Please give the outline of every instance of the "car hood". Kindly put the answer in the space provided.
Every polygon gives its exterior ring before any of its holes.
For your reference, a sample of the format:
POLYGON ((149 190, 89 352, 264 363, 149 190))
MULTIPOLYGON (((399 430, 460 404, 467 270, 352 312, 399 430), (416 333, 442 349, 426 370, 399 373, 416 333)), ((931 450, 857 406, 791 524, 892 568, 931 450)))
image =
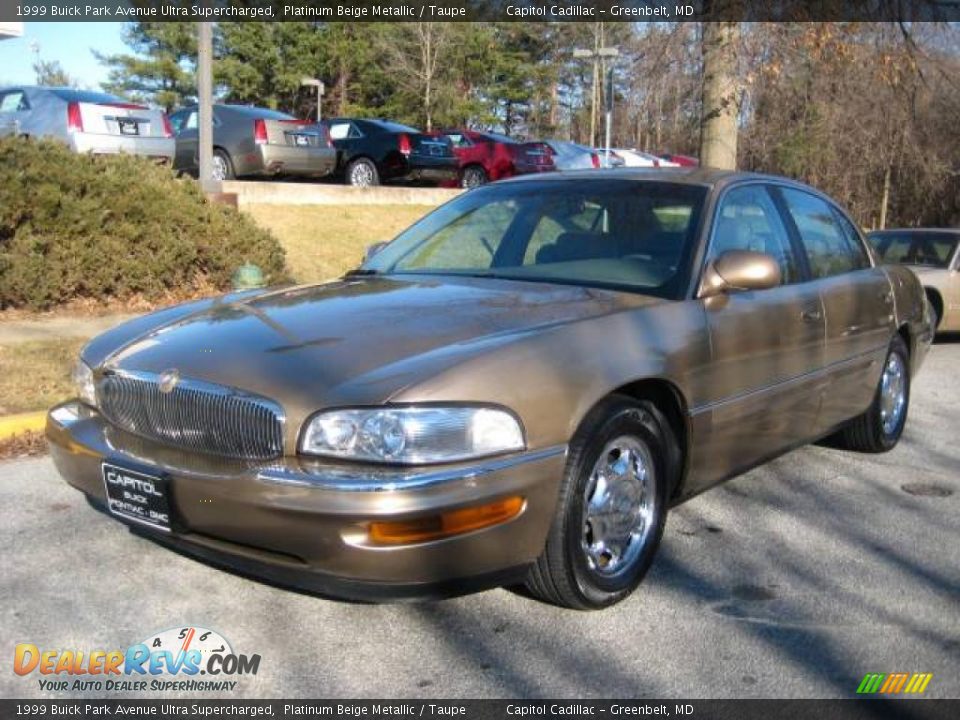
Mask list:
POLYGON ((211 305, 156 327, 109 353, 101 364, 107 370, 159 373, 175 368, 181 376, 237 388, 274 399, 287 408, 312 409, 339 404, 363 404, 383 402, 418 379, 454 365, 461 358, 486 351, 526 333, 543 331, 553 326, 663 301, 628 293, 551 284, 460 277, 396 276, 348 279, 322 285, 298 287, 211 305))

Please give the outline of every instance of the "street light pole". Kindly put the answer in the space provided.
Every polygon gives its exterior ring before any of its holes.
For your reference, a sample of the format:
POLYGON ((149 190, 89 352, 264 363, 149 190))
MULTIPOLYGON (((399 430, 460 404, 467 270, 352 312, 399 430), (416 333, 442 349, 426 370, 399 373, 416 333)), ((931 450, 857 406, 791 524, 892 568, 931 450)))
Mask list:
POLYGON ((212 75, 212 28, 210 22, 199 22, 198 27, 198 52, 197 75, 198 101, 198 134, 199 178, 202 189, 206 192, 217 192, 219 187, 215 186, 212 174, 213 148, 212 75))
POLYGON ((325 84, 320 80, 316 78, 303 77, 300 82, 301 87, 316 87, 317 95, 317 123, 319 124, 322 119, 321 105, 323 96, 325 92, 325 84))
POLYGON ((606 59, 619 57, 619 50, 615 47, 597 47, 594 51, 579 49, 573 49, 573 57, 580 59, 592 59, 594 66, 591 118, 590 146, 595 147, 595 129, 596 105, 598 94, 598 74, 605 78, 604 86, 605 96, 604 100, 605 110, 605 165, 609 167, 610 143, 612 120, 613 96, 613 67, 607 68, 606 59), (598 73, 598 63, 601 69, 598 73))

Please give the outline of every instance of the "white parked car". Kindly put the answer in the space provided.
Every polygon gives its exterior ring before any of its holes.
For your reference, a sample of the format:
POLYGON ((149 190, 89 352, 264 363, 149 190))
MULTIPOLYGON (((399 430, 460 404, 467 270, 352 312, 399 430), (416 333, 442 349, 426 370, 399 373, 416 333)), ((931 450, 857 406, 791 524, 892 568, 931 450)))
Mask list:
POLYGON ((666 160, 645 152, 634 149, 616 148, 615 151, 623 160, 626 167, 646 167, 655 168, 680 167, 680 164, 666 160))
POLYGON ((20 86, 0 89, 0 136, 7 135, 53 138, 67 143, 74 151, 95 154, 115 154, 121 152, 145 156, 170 164, 174 159, 175 141, 169 120, 162 111, 126 101, 114 95, 71 88, 20 86))

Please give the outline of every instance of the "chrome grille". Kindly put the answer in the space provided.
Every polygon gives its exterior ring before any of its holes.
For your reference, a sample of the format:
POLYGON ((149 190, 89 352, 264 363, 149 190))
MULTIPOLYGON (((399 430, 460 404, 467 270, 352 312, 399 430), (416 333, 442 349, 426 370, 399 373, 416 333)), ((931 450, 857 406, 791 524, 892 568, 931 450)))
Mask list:
POLYGON ((131 433, 168 445, 199 452, 243 459, 261 460, 279 457, 283 452, 283 415, 279 406, 267 399, 242 393, 233 389, 183 378, 168 392, 160 391, 159 375, 144 373, 111 373, 104 376, 97 385, 97 399, 101 412, 111 423, 131 433))

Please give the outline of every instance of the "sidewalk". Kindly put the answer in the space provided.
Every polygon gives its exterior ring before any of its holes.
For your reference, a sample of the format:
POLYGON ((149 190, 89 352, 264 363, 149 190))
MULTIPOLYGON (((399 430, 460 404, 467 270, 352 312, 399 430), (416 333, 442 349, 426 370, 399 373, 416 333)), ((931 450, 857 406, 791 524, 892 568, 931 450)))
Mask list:
POLYGON ((110 328, 135 316, 135 314, 112 314, 103 316, 81 317, 61 316, 28 320, 17 320, 0 322, 0 345, 9 345, 37 341, 48 341, 66 338, 91 338, 110 328))

